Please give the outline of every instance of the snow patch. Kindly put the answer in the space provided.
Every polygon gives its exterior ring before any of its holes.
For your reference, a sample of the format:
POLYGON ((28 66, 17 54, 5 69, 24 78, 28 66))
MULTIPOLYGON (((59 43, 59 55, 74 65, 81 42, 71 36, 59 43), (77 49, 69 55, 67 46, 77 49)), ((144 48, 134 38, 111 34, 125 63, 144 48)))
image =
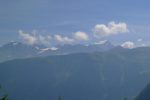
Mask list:
POLYGON ((38 53, 40 54, 50 50, 53 51, 57 50, 59 48, 53 47, 49 48, 40 49, 42 50, 38 53))
POLYGON ((104 44, 108 42, 108 40, 103 40, 101 41, 93 43, 96 45, 100 45, 104 44))

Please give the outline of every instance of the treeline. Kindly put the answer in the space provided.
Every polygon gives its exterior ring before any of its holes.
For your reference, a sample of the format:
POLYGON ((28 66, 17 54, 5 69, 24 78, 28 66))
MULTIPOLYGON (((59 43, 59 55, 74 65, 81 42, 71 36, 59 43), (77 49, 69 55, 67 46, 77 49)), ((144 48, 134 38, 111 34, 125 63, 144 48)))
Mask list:
MULTIPOLYGON (((6 95, 2 97, 1 98, 0 100, 9 100, 8 97, 8 95, 6 95)), ((58 100, 62 100, 61 95, 60 97, 59 95, 58 100)))
MULTIPOLYGON (((0 99, 1 100, 9 100, 8 97, 8 96, 9 95, 5 94, 1 96, 0 99)), ((62 97, 60 96, 58 96, 58 100, 62 100, 62 97)), ((3 91, 3 90, 0 84, 0 91, 4 92, 3 91)))
MULTIPOLYGON (((150 94, 150 84, 133 100, 149 100, 150 100, 150 97, 149 99, 150 96, 149 97, 150 94), (143 99, 143 98, 144 98, 145 99, 143 99)), ((0 96, 0 100, 9 100, 8 97, 9 96, 5 93, 3 93, 5 94, 0 96)), ((62 100, 62 97, 60 96, 59 95, 57 100, 62 100)), ((0 91, 3 92, 4 90, 2 88, 0 84, 0 91)), ((128 100, 128 98, 126 97, 122 100, 128 100)))

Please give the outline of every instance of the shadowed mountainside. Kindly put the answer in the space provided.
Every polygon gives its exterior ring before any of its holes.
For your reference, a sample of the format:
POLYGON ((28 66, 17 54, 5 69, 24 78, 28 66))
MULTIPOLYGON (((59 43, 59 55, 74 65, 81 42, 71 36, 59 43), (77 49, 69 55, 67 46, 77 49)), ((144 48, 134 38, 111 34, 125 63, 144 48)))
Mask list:
POLYGON ((5 86, 6 89, 10 95, 10 100, 28 100, 26 99, 33 100, 37 100, 44 99, 46 100, 51 99, 55 99, 58 95, 62 96, 64 100, 94 100, 98 99, 103 100, 122 100, 126 95, 130 98, 134 98, 138 92, 142 89, 145 84, 149 83, 150 79, 149 80, 150 72, 150 47, 131 49, 132 50, 127 49, 123 49, 118 47, 109 51, 101 53, 83 53, 64 55, 58 55, 46 57, 15 60, 10 61, 6 62, 0 64, 0 83, 5 86))

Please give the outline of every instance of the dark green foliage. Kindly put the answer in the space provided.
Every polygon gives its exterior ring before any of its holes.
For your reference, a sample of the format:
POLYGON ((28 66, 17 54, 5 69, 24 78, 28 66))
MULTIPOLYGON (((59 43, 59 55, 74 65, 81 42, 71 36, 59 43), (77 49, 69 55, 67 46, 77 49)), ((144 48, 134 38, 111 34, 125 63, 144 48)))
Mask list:
MULTIPOLYGON (((4 94, 6 95, 1 96, 0 99, 1 100, 8 100, 8 95, 4 94)), ((2 88, 1 84, 0 86, 0 95, 2 95, 4 91, 2 88)))
POLYGON ((59 95, 58 100, 62 100, 61 95, 60 97, 59 95))
POLYGON ((8 96, 6 95, 4 96, 0 99, 1 100, 8 100, 8 96))
POLYGON ((125 96, 124 100, 128 100, 127 96, 126 98, 125 96))

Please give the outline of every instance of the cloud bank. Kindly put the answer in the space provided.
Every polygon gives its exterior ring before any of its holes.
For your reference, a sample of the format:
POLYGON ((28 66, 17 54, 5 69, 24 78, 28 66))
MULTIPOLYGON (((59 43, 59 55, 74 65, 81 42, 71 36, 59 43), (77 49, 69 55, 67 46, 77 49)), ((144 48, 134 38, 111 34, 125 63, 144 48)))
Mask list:
POLYGON ((112 35, 120 34, 121 33, 125 33, 129 31, 127 27, 127 24, 123 22, 116 23, 113 21, 111 22, 109 22, 108 25, 103 24, 99 24, 95 25, 94 29, 93 30, 96 37, 101 37, 99 38, 104 37, 112 35))
POLYGON ((52 41, 53 43, 55 42, 57 44, 70 44, 77 43, 83 41, 88 41, 89 39, 89 37, 87 33, 78 31, 78 32, 73 33, 71 37, 65 36, 59 35, 61 34, 56 34, 52 36, 51 35, 47 35, 45 36, 44 34, 44 36, 37 33, 35 31, 31 33, 28 33, 21 30, 19 30, 19 36, 21 40, 25 43, 30 45, 39 44, 50 45, 52 41))
POLYGON ((44 36, 37 34, 35 32, 31 34, 23 31, 21 30, 19 30, 19 36, 21 40, 25 43, 29 45, 41 44, 46 45, 50 45, 50 41, 52 37, 50 35, 44 36))
POLYGON ((82 41, 88 41, 89 39, 89 37, 87 33, 78 31, 78 32, 73 33, 73 35, 71 37, 59 35, 57 34, 53 36, 56 42, 60 43, 61 44, 69 44, 76 43, 82 41))
POLYGON ((31 45, 36 44, 37 40, 35 36, 22 31, 23 30, 19 30, 19 35, 24 42, 31 45))
MULTIPOLYGON (((95 42, 96 41, 100 41, 102 42, 98 42, 101 43, 106 42, 101 40, 101 38, 119 34, 129 32, 128 28, 126 23, 122 22, 117 23, 113 21, 111 22, 109 22, 108 25, 103 24, 99 24, 95 25, 91 34, 87 34, 86 32, 80 31, 75 32, 71 35, 70 36, 58 34, 50 35, 42 35, 37 33, 39 32, 35 31, 34 31, 30 33, 25 32, 21 30, 19 31, 19 35, 23 42, 30 45, 39 44, 43 44, 47 46, 51 46, 51 44, 54 45, 59 44, 57 45, 62 44, 60 45, 64 44, 68 44, 81 43, 87 43, 91 41, 95 42)), ((127 48, 131 48, 134 44, 129 41, 125 42, 127 43, 122 44, 122 46, 127 48)), ((140 41, 142 40, 137 40, 140 41)))
POLYGON ((74 41, 75 40, 66 36, 62 37, 64 36, 58 35, 54 35, 54 39, 57 40, 55 41, 61 44, 72 44, 74 41))

